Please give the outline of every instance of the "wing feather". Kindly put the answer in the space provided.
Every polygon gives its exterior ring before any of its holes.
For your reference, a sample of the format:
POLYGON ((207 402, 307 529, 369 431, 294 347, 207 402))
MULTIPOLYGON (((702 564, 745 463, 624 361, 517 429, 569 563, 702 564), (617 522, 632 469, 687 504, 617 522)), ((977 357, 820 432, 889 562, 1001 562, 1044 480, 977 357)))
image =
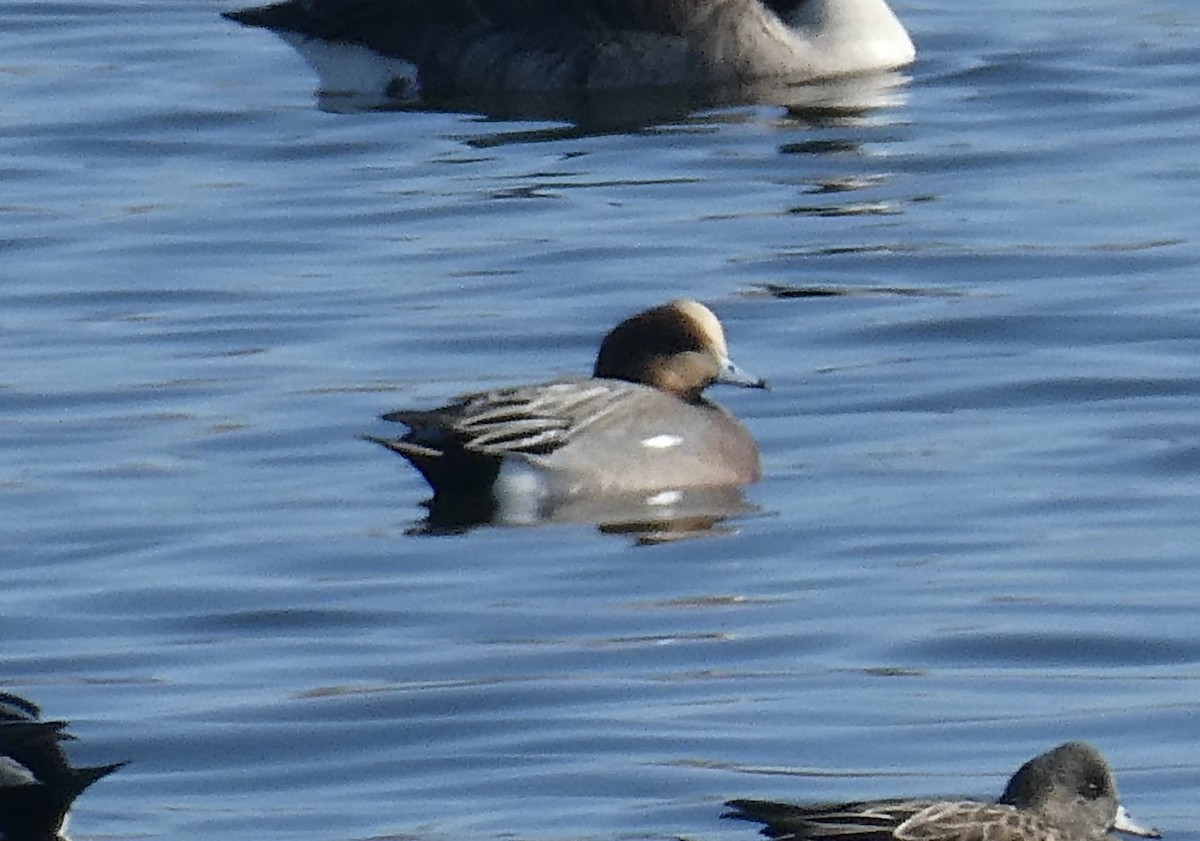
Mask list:
POLYGON ((728 804, 733 810, 726 816, 763 823, 762 834, 772 838, 793 841, 935 841, 1022 841, 1060 841, 1059 834, 1036 815, 1011 806, 966 800, 896 800, 803 806, 748 800, 736 800, 728 804))
POLYGON ((466 395, 440 409, 423 411, 399 410, 384 415, 382 419, 407 424, 412 431, 402 439, 405 445, 422 449, 426 455, 456 446, 472 452, 492 456, 519 454, 534 456, 546 455, 563 446, 586 429, 602 424, 608 419, 624 412, 629 404, 646 399, 648 388, 618 381, 564 381, 533 386, 522 386, 466 395))

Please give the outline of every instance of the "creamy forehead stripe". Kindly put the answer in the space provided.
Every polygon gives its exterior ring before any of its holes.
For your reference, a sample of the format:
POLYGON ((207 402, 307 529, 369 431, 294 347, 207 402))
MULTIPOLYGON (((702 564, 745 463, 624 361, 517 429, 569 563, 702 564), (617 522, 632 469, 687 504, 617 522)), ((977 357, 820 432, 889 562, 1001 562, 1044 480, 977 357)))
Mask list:
POLYGON ((682 444, 684 439, 680 436, 671 434, 661 434, 641 440, 642 446, 653 449, 666 449, 678 446, 682 444))
POLYGON ((722 326, 713 312, 704 305, 692 300, 682 300, 675 302, 677 309, 696 324, 720 356, 727 356, 727 348, 722 326))

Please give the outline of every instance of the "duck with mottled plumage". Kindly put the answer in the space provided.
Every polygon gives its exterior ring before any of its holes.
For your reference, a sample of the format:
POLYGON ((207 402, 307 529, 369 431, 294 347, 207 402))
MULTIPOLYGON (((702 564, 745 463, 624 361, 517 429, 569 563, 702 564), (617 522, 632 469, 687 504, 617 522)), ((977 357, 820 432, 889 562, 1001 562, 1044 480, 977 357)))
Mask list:
POLYGON ((1103 841, 1113 831, 1149 838, 1159 838, 1157 831, 1134 823, 1120 803, 1114 778, 1108 763, 1094 747, 1074 740, 1027 761, 1011 778, 1002 796, 995 802, 960 799, 893 799, 807 806, 754 800, 732 800, 727 817, 762 823, 761 834, 779 841, 1103 841))

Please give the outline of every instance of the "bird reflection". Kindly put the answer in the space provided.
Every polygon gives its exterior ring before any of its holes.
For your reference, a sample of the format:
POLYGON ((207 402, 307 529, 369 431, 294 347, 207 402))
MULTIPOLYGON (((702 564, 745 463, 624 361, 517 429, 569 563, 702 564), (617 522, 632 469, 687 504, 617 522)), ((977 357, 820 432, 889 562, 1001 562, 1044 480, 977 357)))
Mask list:
POLYGON ((738 488, 694 488, 652 496, 621 494, 588 495, 549 503, 532 515, 515 520, 507 516, 490 495, 441 495, 426 502, 427 516, 408 530, 409 535, 432 536, 458 535, 481 527, 494 526, 506 527, 575 524, 594 525, 601 533, 626 536, 643 545, 734 533, 738 530, 732 520, 758 511, 738 488))

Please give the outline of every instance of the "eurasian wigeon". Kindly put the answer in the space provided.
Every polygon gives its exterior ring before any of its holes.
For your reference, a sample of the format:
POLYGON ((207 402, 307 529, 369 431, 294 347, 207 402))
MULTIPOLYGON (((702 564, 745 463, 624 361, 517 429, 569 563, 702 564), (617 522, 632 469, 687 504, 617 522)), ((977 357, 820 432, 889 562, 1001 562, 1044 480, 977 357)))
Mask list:
POLYGON ((994 802, 960 799, 892 799, 835 804, 795 805, 753 800, 733 800, 725 804, 732 809, 724 816, 765 824, 760 833, 770 838, 791 841, 1015 841, 1102 841, 1111 830, 1152 839, 1161 837, 1157 831, 1134 824, 1119 801, 1116 784, 1109 765, 1095 747, 1073 740, 1028 761, 1011 777, 1003 794, 994 802))
POLYGON ((767 383, 740 370, 730 361, 721 324, 709 308, 692 300, 677 300, 636 314, 617 325, 602 341, 592 376, 510 387, 459 396, 446 406, 430 410, 402 409, 383 415, 384 420, 406 424, 410 431, 398 438, 368 437, 412 462, 432 487, 436 496, 489 496, 505 509, 533 511, 543 504, 588 495, 639 495, 645 498, 691 488, 740 487, 760 478, 760 453, 749 431, 725 409, 702 396, 705 389, 716 382, 763 389, 767 383))

